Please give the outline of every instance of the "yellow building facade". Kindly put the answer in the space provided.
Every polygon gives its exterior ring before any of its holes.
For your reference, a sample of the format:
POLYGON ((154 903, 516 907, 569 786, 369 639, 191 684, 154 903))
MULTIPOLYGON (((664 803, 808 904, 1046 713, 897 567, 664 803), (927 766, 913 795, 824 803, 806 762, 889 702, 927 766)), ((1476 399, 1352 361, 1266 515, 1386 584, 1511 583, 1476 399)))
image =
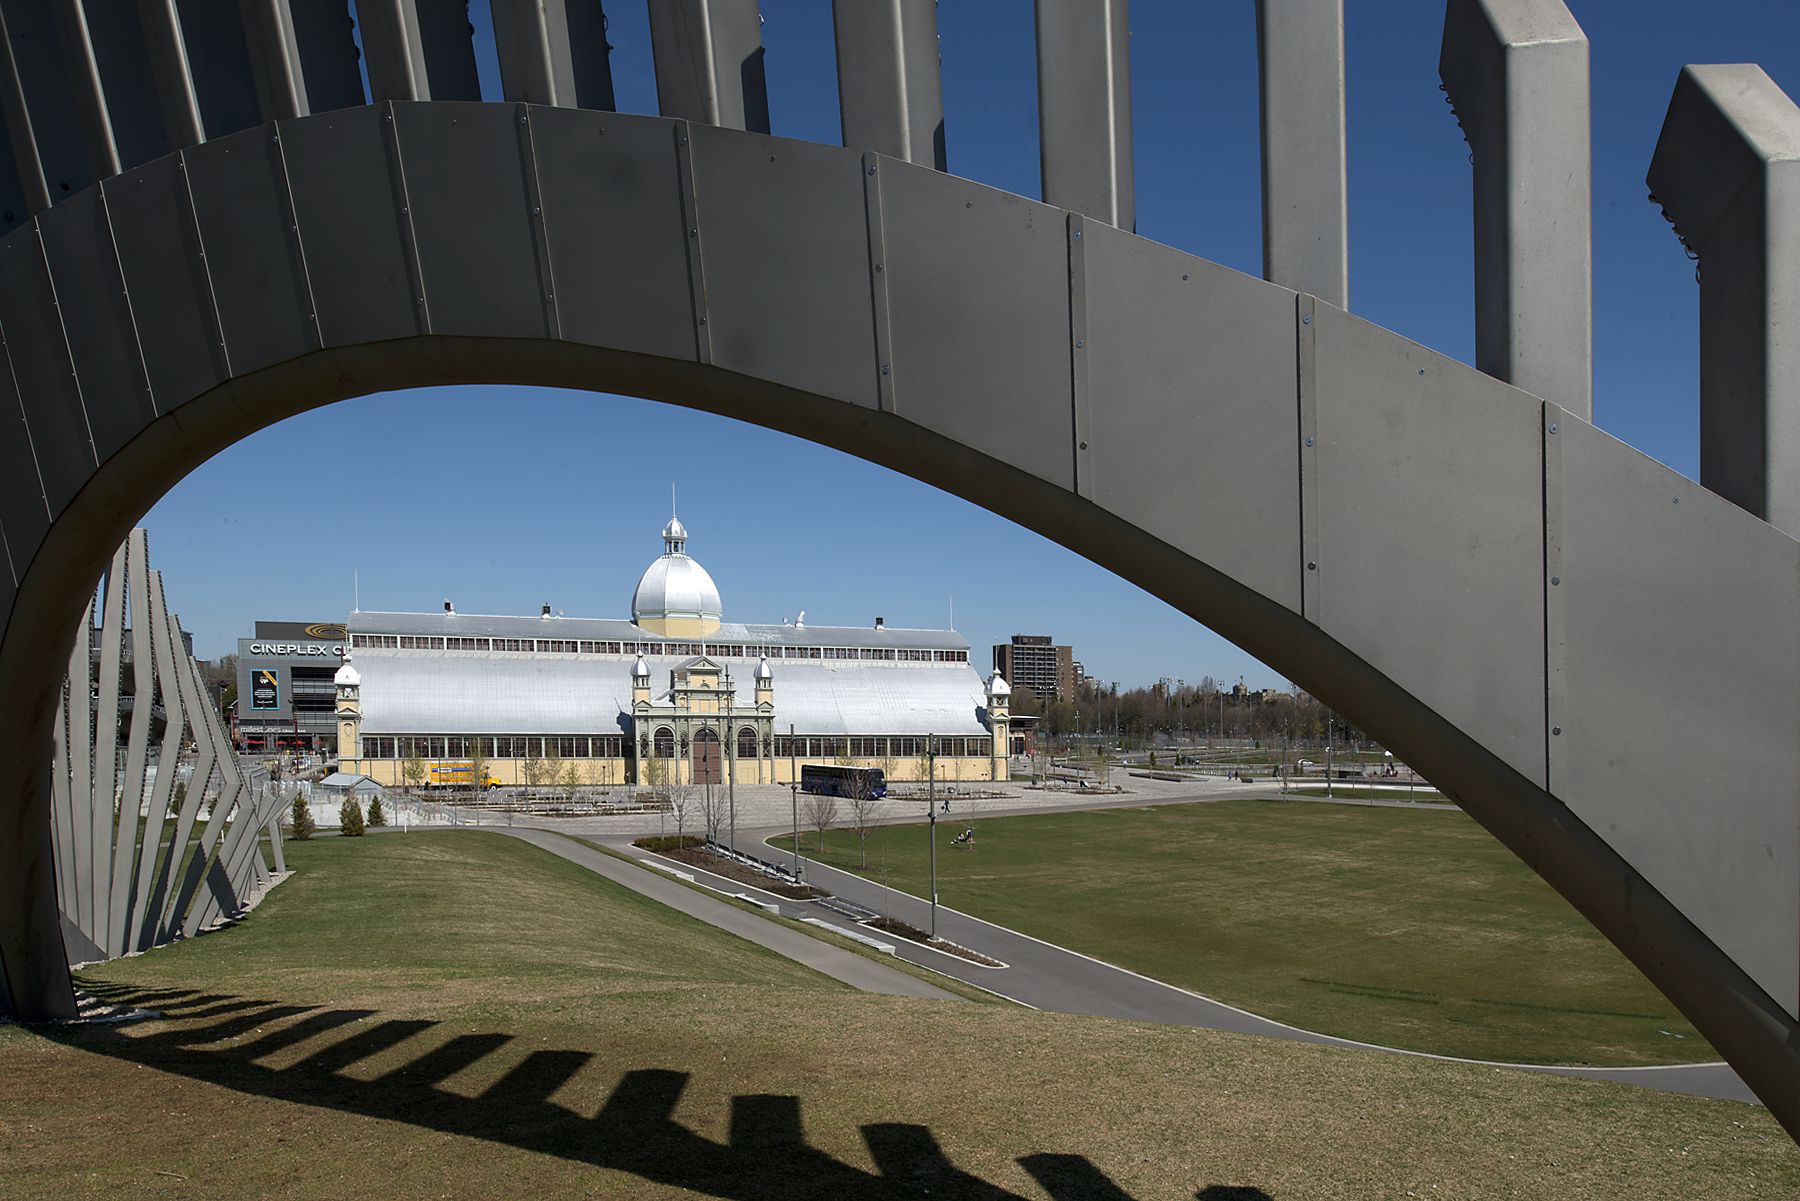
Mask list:
POLYGON ((474 771, 497 784, 562 788, 705 783, 790 783, 808 762, 879 768, 894 782, 1006 780, 1010 689, 998 675, 985 679, 971 668, 968 642, 951 630, 896 629, 877 619, 872 627, 806 627, 803 620, 766 626, 726 623, 712 577, 686 552, 687 530, 673 518, 663 530, 663 554, 644 571, 633 594, 631 620, 552 617, 547 606, 538 617, 429 613, 352 613, 349 623, 349 656, 337 688, 340 770, 363 773, 385 785, 468 783, 474 771))

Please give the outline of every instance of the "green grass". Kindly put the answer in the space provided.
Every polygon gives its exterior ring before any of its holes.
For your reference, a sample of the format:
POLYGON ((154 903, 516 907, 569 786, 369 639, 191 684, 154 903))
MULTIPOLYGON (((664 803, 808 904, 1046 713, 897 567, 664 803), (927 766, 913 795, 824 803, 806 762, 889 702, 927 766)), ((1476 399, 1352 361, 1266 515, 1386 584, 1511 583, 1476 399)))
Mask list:
POLYGON ((614 995, 656 997, 677 989, 717 984, 837 990, 844 987, 761 948, 679 914, 580 867, 508 837, 445 831, 287 842, 283 848, 294 876, 269 894, 249 922, 137 958, 114 961, 94 970, 93 979, 141 987, 167 986, 192 979, 191 959, 204 960, 211 987, 251 995, 290 995, 294 963, 308 964, 307 978, 331 1001, 478 1018, 491 1009, 490 989, 497 975, 506 983, 506 1004, 573 1005, 587 1012, 614 995))
POLYGON ((902 1197, 1204 1198, 1535 1197, 1587 1201, 1793 1196, 1800 1187, 1800 1152, 1761 1109, 1614 1085, 1105 1019, 856 993, 616 887, 536 848, 491 834, 447 833, 323 841, 294 849, 298 874, 236 927, 84 973, 93 990, 165 1013, 146 1023, 0 1030, 0 1176, 11 1199, 208 1198, 687 1197, 798 1201, 902 1197))
MULTIPOLYGON (((1285 1022, 1347 1038, 1443 1054, 1511 1062, 1627 1064, 1711 1061, 1717 1054, 1627 960, 1535 875, 1462 812, 1243 801, 951 822, 939 831, 939 899, 946 905, 1285 1022), (949 845, 963 823, 979 831, 973 852, 949 845)), ((928 853, 923 826, 898 826, 870 834, 868 875, 919 896, 926 891, 928 853)), ((825 853, 807 852, 831 865, 855 869, 855 835, 833 830, 825 853)))
MULTIPOLYGON (((1388 785, 1368 785, 1333 782, 1331 795, 1335 798, 1360 799, 1409 800, 1422 802, 1445 803, 1447 799, 1433 787, 1422 784, 1414 790, 1388 785)), ((1327 795, 1323 782, 1308 781, 1301 784, 1290 784, 1290 790, 1297 795, 1323 797, 1327 795)))

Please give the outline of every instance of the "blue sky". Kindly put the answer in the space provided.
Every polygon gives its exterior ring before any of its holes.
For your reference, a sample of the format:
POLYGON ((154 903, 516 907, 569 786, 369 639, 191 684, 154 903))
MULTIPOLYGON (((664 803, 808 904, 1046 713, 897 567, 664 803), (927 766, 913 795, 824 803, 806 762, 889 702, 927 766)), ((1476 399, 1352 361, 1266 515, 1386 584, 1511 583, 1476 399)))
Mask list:
MULTIPOLYGON (((544 601, 575 616, 626 616, 637 574, 656 555, 674 481, 694 554, 715 575, 729 620, 778 621, 805 609, 809 624, 941 625, 951 621, 979 650, 1015 632, 1048 633, 1072 644, 1093 675, 1130 687, 1164 675, 1281 685, 1281 677, 1158 600, 1042 538, 944 493, 822 447, 729 420, 634 399, 532 389, 476 387, 384 394, 342 403, 276 425, 224 452, 176 487, 146 516, 154 559, 203 658, 228 652, 258 619, 340 620, 352 606, 354 573, 364 609, 433 609, 450 596, 463 611, 534 613, 544 601), (289 475, 290 465, 318 464, 324 446, 337 463, 330 482, 289 475)), ((1697 289, 1692 265, 1645 192, 1644 175, 1678 70, 1686 62, 1758 61, 1789 94, 1800 94, 1800 4, 1792 0, 1718 0, 1702 7, 1670 0, 1570 0, 1593 46, 1596 423, 1684 474, 1697 474, 1697 289)), ((1473 357, 1470 166, 1436 74, 1443 7, 1439 0, 1346 0, 1352 311, 1465 362, 1473 357)), ((1253 274, 1260 273, 1257 87, 1252 0, 1134 0, 1131 6, 1138 233, 1253 274)), ((943 0, 939 13, 951 172, 1033 197, 1039 193, 1031 0, 943 0)), ((829 0, 763 0, 771 114, 776 135, 836 143, 839 133, 829 0)), ((619 106, 627 112, 656 109, 644 4, 608 3, 619 106)), ((484 90, 499 94, 491 46, 480 46, 484 90)), ((485 0, 473 2, 474 25, 486 30, 485 0)))

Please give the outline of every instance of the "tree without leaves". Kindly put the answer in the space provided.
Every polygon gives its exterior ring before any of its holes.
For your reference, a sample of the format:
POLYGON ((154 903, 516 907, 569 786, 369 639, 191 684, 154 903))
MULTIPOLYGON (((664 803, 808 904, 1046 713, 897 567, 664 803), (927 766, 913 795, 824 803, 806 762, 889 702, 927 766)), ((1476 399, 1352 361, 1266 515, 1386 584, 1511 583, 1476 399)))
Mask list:
POLYGON ((720 832, 728 816, 727 794, 723 786, 719 785, 705 786, 700 795, 700 812, 707 839, 711 842, 718 843, 720 832))
POLYGON ((835 795, 823 793, 805 793, 803 808, 809 826, 817 831, 818 839, 818 849, 823 852, 823 833, 835 822, 838 811, 838 799, 835 795))
POLYGON ((859 838, 859 868, 867 868, 866 849, 866 840, 870 829, 876 824, 878 803, 872 795, 872 785, 865 776, 852 779, 850 795, 847 799, 851 827, 859 838))
POLYGON ((678 772, 670 769, 670 781, 666 786, 669 808, 677 827, 678 846, 684 845, 686 821, 694 815, 695 803, 695 786, 679 779, 678 772))

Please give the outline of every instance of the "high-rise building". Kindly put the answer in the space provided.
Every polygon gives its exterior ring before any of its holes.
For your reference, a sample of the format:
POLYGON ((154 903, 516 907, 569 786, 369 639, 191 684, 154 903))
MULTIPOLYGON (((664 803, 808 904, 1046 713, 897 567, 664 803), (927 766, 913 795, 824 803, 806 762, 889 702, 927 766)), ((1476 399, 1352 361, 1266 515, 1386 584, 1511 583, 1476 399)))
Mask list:
POLYGON ((1013 687, 1027 686, 1042 699, 1073 700, 1076 694, 1076 673, 1071 646, 1055 645, 1051 636, 1014 634, 1009 642, 993 645, 993 668, 1013 687))

